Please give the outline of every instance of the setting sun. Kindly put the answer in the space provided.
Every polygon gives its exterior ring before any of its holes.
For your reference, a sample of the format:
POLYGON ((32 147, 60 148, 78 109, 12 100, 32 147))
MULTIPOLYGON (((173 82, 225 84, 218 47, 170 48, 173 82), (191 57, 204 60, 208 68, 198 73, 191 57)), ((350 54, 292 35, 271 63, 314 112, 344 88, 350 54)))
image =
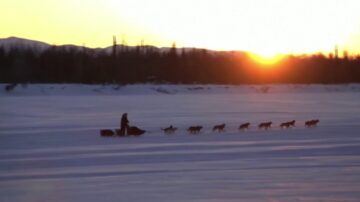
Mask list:
POLYGON ((261 67, 269 67, 269 65, 277 64, 278 63, 282 61, 285 57, 284 55, 278 54, 262 54, 264 55, 253 53, 249 53, 250 58, 256 62, 262 65, 261 67))

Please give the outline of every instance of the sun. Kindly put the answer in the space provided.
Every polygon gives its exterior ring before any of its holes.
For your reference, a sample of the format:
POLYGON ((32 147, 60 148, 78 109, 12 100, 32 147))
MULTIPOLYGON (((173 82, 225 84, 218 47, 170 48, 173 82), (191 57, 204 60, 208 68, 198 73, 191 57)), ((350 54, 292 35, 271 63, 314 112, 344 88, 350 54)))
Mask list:
POLYGON ((278 63, 282 61, 285 57, 284 55, 280 54, 273 54, 275 53, 269 54, 265 54, 249 53, 249 57, 257 63, 258 63, 265 66, 263 67, 267 67, 278 63))

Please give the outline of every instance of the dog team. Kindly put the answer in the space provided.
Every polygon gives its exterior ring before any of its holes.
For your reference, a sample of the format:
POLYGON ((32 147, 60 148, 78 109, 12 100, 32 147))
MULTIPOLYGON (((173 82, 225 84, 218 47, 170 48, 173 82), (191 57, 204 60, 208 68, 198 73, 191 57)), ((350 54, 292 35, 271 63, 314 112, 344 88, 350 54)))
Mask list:
MULTIPOLYGON (((200 133, 203 128, 204 127, 199 125, 197 126, 191 126, 186 130, 191 134, 196 134, 200 133)), ((279 125, 281 129, 286 129, 294 127, 296 122, 297 121, 293 120, 288 122, 284 122, 279 125)), ((175 127, 171 125, 169 127, 160 129, 167 135, 175 133, 178 128, 175 127)), ((267 130, 271 128, 273 124, 273 122, 263 122, 259 124, 258 123, 258 128, 261 129, 267 130)), ((224 123, 219 125, 215 125, 212 129, 213 132, 224 132, 225 130, 226 124, 224 123)), ((318 125, 319 121, 318 119, 314 120, 310 120, 305 122, 305 127, 312 128, 310 127, 315 127, 318 125)), ((242 131, 250 129, 250 125, 252 125, 248 122, 240 125, 238 129, 242 131)))
MULTIPOLYGON (((146 131, 139 128, 135 126, 129 126, 129 121, 127 117, 127 113, 123 113, 120 123, 120 129, 115 129, 115 131, 108 129, 104 129, 100 130, 100 135, 106 137, 118 135, 116 136, 139 136, 145 133, 146 131)), ((195 126, 191 126, 186 130, 191 134, 199 134, 204 127, 200 125, 195 126)), ((160 128, 164 133, 168 135, 172 134, 176 132, 178 128, 175 127, 171 125, 166 128, 160 128)), ((288 122, 284 122, 279 125, 281 129, 286 129, 290 128, 295 127, 295 120, 293 120, 288 122)), ((259 129, 267 130, 271 128, 274 122, 269 122, 263 122, 257 125, 259 129)), ((309 120, 305 122, 305 127, 311 128, 316 127, 319 122, 318 118, 313 120, 309 120)), ((220 133, 225 131, 226 124, 224 122, 223 124, 215 125, 212 129, 213 132, 218 132, 220 133)), ((241 131, 249 130, 251 124, 248 122, 240 125, 238 129, 241 131)))

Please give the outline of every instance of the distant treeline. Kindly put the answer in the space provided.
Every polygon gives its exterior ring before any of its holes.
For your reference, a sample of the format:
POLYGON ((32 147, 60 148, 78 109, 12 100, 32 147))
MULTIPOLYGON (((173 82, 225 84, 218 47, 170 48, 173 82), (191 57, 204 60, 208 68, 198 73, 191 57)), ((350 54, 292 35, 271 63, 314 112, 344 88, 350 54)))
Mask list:
POLYGON ((263 65, 253 60, 244 52, 231 52, 211 51, 200 49, 178 49, 174 46, 167 51, 162 51, 158 49, 145 46, 140 46, 131 48, 122 46, 114 46, 112 53, 98 52, 93 49, 75 47, 71 48, 53 46, 44 51, 40 52, 29 49, 14 49, 6 50, 0 47, 0 83, 86 83, 90 84, 101 83, 117 83, 121 84, 153 82, 158 83, 203 83, 226 84, 252 84, 275 83, 341 83, 360 82, 360 57, 344 58, 330 57, 319 54, 308 56, 289 56, 281 62, 271 65, 263 65))

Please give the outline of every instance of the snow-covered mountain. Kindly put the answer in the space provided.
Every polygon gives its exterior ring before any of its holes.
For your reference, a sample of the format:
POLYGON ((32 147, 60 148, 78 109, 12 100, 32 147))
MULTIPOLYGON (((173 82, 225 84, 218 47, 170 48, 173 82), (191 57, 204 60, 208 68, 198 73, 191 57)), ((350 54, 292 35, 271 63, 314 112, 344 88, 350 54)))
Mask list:
POLYGON ((52 45, 39 41, 26 39, 14 37, 10 37, 8 38, 4 38, 0 39, 0 47, 2 47, 7 51, 13 48, 28 49, 30 49, 36 51, 43 51, 49 48, 52 45))
MULTIPOLYGON (((4 48, 6 52, 13 48, 26 49, 30 49, 37 52, 42 52, 46 50, 51 47, 52 47, 52 45, 44 42, 33 40, 15 37, 10 37, 6 38, 0 38, 0 48, 4 48)), ((169 52, 171 49, 171 47, 158 47, 149 45, 145 45, 142 49, 147 50, 158 51, 162 53, 169 52)), ((101 48, 86 48, 92 50, 98 53, 104 53, 111 54, 113 49, 113 46, 107 46, 109 47, 101 48)), ((57 47, 68 49, 76 49, 80 50, 84 47, 80 46, 69 44, 65 44, 67 45, 58 45, 57 47)), ((124 48, 128 50, 132 50, 136 49, 136 46, 127 46, 118 44, 117 47, 118 50, 124 49, 124 48)), ((186 53, 187 52, 191 51, 196 48, 185 47, 187 48, 177 48, 177 53, 180 54, 184 49, 186 53)), ((209 51, 212 52, 214 51, 209 51)))
MULTIPOLYGON (((33 40, 15 37, 10 37, 6 38, 0 38, 0 47, 4 48, 6 52, 13 48, 26 49, 30 49, 35 51, 40 52, 44 51, 49 48, 53 46, 49 44, 44 42, 33 40)), ((95 51, 96 52, 100 52, 109 54, 113 51, 113 46, 107 46, 109 47, 101 48, 88 48, 95 51)), ((67 45, 60 45, 56 47, 58 47, 66 49, 81 49, 84 47, 70 44, 65 44, 67 45)), ((170 48, 158 48, 154 46, 150 46, 146 45, 148 46, 144 46, 144 49, 149 50, 158 50, 162 52, 170 50, 170 48)), ((120 50, 125 48, 129 50, 133 50, 137 47, 131 46, 117 45, 117 49, 120 50)))

